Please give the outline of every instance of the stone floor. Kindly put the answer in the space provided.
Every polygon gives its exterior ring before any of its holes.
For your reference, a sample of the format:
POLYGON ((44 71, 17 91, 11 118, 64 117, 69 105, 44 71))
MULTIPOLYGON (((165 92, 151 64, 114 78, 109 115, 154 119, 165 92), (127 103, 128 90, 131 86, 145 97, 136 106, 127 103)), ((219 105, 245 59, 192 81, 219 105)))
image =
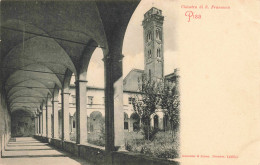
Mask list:
POLYGON ((0 159, 0 165, 32 165, 30 164, 37 165, 94 165, 85 161, 85 160, 74 157, 65 152, 59 151, 45 143, 40 142, 33 138, 29 137, 21 137, 19 138, 15 138, 15 140, 11 140, 6 147, 5 150, 2 155, 2 159, 0 159))

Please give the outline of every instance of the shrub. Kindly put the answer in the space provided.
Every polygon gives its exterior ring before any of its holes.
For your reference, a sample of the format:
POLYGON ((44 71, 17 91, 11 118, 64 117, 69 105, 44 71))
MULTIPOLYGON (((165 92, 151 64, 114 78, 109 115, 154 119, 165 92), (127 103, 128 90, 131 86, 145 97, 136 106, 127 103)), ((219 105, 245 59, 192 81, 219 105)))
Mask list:
POLYGON ((126 148, 128 151, 142 153, 149 156, 153 156, 155 157, 168 159, 169 158, 175 158, 179 157, 178 153, 179 147, 179 143, 178 134, 176 134, 173 138, 170 131, 166 132, 158 132, 154 137, 153 141, 148 140, 144 140, 141 133, 128 132, 127 131, 125 136, 126 138, 126 148))
POLYGON ((142 128, 143 132, 142 130, 142 134, 143 134, 145 139, 152 141, 154 140, 155 136, 159 130, 157 129, 159 128, 154 128, 149 126, 143 125, 142 128))
POLYGON ((88 140, 87 138, 88 143, 99 146, 105 146, 105 142, 104 138, 101 133, 93 132, 88 134, 88 140))

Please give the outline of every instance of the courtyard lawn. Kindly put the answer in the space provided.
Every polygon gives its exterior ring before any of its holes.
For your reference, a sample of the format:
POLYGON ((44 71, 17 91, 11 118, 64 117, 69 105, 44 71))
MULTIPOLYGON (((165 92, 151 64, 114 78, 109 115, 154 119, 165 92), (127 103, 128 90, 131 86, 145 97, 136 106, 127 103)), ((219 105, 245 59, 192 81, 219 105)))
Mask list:
POLYGON ((179 143, 178 137, 177 135, 173 136, 170 132, 158 132, 155 137, 153 141, 145 140, 144 141, 143 136, 141 132, 125 132, 125 136, 126 148, 128 151, 138 153, 142 153, 149 156, 152 156, 160 158, 164 158, 168 159, 169 158, 176 158, 178 157, 179 143))
MULTIPOLYGON (((178 156, 179 145, 178 134, 177 134, 173 136, 172 135, 170 131, 164 132, 158 132, 155 137, 153 141, 146 140, 145 141, 141 132, 127 132, 126 130, 125 135, 125 145, 126 149, 130 152, 141 153, 146 155, 155 157, 168 159, 177 158, 178 156)), ((89 133, 88 136, 88 143, 100 146, 104 146, 105 144, 103 134, 99 133, 89 133)))

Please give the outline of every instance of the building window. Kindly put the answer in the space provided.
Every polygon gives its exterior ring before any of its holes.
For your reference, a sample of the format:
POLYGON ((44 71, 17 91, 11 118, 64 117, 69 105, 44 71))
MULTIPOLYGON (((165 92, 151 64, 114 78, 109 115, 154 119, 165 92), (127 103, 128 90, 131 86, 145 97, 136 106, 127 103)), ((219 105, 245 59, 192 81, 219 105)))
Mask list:
POLYGON ((73 120, 73 128, 75 128, 75 120, 73 120))
POLYGON ((157 57, 161 57, 161 52, 159 47, 157 50, 157 57))
POLYGON ((127 130, 128 130, 128 122, 124 122, 124 129, 127 130))
POLYGON ((132 98, 130 96, 128 99, 128 103, 131 104, 132 104, 132 98))
POLYGON ((128 99, 128 103, 131 104, 135 101, 135 98, 129 97, 128 99))
POLYGON ((93 103, 93 96, 88 96, 88 104, 92 105, 93 103))

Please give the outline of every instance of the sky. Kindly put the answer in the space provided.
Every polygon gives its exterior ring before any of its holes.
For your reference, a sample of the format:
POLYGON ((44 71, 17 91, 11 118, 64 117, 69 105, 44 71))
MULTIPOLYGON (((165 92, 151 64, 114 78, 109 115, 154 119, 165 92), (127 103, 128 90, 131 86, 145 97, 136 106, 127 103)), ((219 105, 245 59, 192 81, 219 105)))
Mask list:
MULTIPOLYGON (((145 12, 149 10, 150 8, 155 7, 162 10, 162 14, 164 17, 164 23, 163 27, 164 33, 164 67, 165 75, 173 72, 174 68, 178 68, 178 55, 177 53, 178 47, 176 43, 178 37, 176 32, 177 26, 177 4, 176 0, 142 0, 137 7, 131 18, 126 31, 123 44, 123 56, 124 54, 123 63, 123 79, 133 68, 140 69, 144 69, 144 57, 143 30, 142 23, 143 17, 145 12)), ((89 87, 90 86, 104 87, 104 64, 102 60, 103 56, 103 51, 98 47, 93 54, 90 63, 88 70, 94 70, 94 72, 88 72, 87 77, 89 87)))

